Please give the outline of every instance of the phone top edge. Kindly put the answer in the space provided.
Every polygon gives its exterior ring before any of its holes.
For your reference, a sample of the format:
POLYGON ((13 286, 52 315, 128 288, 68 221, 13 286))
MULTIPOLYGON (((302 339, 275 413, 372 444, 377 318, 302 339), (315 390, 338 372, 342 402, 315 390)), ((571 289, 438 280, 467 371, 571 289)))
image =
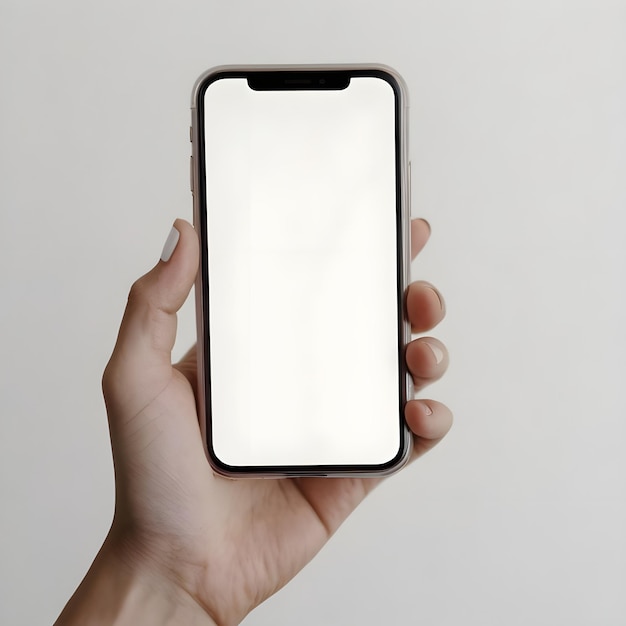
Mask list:
POLYGON ((196 109, 199 95, 204 84, 212 76, 229 73, 259 72, 320 71, 355 71, 360 72, 367 71, 380 72, 392 78, 399 88, 403 108, 409 108, 409 97, 407 85, 402 76, 393 67, 380 63, 358 63, 354 64, 344 63, 336 64, 282 64, 220 65, 212 67, 201 74, 196 80, 192 89, 191 110, 196 109))

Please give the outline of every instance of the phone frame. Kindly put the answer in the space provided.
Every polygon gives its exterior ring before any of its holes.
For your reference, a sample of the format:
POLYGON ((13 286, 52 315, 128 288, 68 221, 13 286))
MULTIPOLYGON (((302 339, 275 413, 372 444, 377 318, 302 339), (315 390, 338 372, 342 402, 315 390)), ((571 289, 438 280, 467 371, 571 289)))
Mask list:
MULTIPOLYGON (((401 76, 390 67, 380 64, 331 64, 327 65, 223 65, 207 70, 197 80, 192 91, 190 140, 192 144, 190 183, 193 197, 194 224, 200 240, 200 264, 195 287, 197 334, 197 405, 204 449, 211 466, 216 473, 229 478, 274 478, 315 476, 320 477, 382 477, 396 472, 408 462, 413 448, 413 436, 404 419, 404 407, 413 394, 413 383, 405 363, 405 348, 411 338, 411 329, 405 313, 405 296, 410 276, 410 165, 408 147, 408 131, 409 107, 407 86, 401 76), (281 76, 288 78, 329 76, 331 79, 347 73, 351 76, 376 76, 384 79, 392 86, 395 96, 396 207, 397 259, 399 401, 398 411, 400 446, 394 458, 380 465, 231 466, 223 463, 213 452, 210 437, 210 354, 208 265, 205 256, 208 243, 207 236, 206 204, 204 170, 204 124, 203 105, 204 93, 210 84, 222 78, 270 75, 279 80, 281 76)), ((288 89, 308 89, 303 86, 288 89)))

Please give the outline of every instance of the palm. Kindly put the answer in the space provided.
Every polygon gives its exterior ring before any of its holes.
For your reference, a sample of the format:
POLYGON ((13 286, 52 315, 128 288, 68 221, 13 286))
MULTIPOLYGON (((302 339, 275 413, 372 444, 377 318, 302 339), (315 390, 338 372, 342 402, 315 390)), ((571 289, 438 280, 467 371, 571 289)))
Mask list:
MULTIPOLYGON (((178 579, 193 581, 186 590, 214 612, 219 604, 230 608, 235 616, 242 616, 289 581, 319 550, 338 526, 377 482, 373 479, 330 479, 318 478, 275 480, 231 480, 213 475, 206 461, 198 432, 193 385, 195 381, 195 349, 176 366, 164 391, 147 403, 146 408, 136 418, 154 427, 157 420, 159 436, 143 449, 142 462, 152 470, 138 473, 145 478, 128 494, 123 489, 118 501, 121 520, 131 516, 143 545, 160 546, 162 542, 176 546, 177 560, 174 573, 178 579), (169 416, 172 407, 183 414, 174 423, 169 416)), ((118 481, 123 485, 134 484, 129 481, 118 481)))

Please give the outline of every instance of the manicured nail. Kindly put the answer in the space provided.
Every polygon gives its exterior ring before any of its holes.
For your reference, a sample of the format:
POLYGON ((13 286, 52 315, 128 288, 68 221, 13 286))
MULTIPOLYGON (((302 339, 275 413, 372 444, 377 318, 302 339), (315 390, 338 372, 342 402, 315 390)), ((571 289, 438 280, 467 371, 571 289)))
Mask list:
POLYGON ((437 366, 441 363, 444 357, 444 353, 442 349, 438 345, 433 342, 430 342, 426 340, 422 340, 423 343, 428 346, 428 347, 432 352, 435 358, 437 366))
POLYGON ((433 292, 434 292, 438 299, 440 304, 441 310, 445 312, 445 303, 441 295, 435 288, 431 286, 426 286, 433 292))
POLYGON ((177 245, 180 236, 180 232, 173 226, 167 238, 165 243, 160 257, 161 261, 166 262, 170 259, 177 245))

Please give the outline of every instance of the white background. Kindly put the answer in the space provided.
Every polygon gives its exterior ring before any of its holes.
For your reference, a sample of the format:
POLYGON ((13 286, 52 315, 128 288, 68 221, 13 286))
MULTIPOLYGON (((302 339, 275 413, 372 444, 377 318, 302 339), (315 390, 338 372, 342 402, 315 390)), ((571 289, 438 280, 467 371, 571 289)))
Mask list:
MULTIPOLYGON (((517 624, 619 625, 626 622, 626 517, 625 334, 626 3, 597 0, 355 1, 334 0, 121 2, 3 0, 0 6, 0 274, 1 278, 0 623, 9 624, 51 623, 83 575, 109 527, 113 504, 112 466, 99 380, 114 340, 129 284, 155 262, 175 216, 191 216, 188 174, 189 93, 197 74, 218 63, 383 62, 396 67, 410 85, 414 214, 427 217, 433 228, 432 240, 413 270, 438 285, 447 297, 448 317, 436 332, 451 348, 450 373, 428 393, 453 407, 457 422, 444 444, 374 493, 298 578, 249 617, 246 625, 517 624)), ((194 338, 191 307, 182 314, 180 354, 194 338)))

